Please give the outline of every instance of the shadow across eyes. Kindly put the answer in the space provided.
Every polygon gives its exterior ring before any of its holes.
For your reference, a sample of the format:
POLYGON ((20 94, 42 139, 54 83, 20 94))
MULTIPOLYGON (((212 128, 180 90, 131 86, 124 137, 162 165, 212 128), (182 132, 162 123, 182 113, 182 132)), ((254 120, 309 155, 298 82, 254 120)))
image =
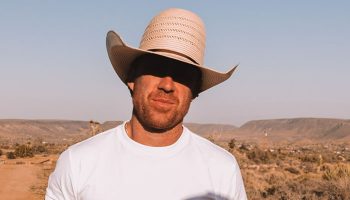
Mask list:
POLYGON ((128 78, 128 82, 132 82, 138 77, 144 75, 150 75, 162 78, 165 77, 170 77, 176 82, 186 86, 192 90, 196 90, 199 85, 200 87, 201 81, 201 73, 200 69, 189 64, 178 61, 168 58, 156 55, 150 54, 146 54, 139 57, 132 63, 131 68, 129 72, 128 78))

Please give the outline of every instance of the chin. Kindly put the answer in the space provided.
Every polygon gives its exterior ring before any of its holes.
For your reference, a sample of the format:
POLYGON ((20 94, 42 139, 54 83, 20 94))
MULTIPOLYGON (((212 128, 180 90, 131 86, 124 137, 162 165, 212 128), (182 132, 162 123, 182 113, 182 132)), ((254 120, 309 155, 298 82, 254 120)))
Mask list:
POLYGON ((133 112, 134 114, 145 130, 156 133, 162 133, 164 132, 172 129, 178 125, 183 121, 183 117, 185 116, 187 112, 177 112, 173 111, 167 112, 160 112, 154 109, 150 109, 150 107, 141 107, 140 109, 136 109, 134 108, 133 112))
POLYGON ((167 131, 173 128, 178 125, 178 124, 182 122, 182 120, 164 120, 164 118, 160 119, 151 119, 147 118, 149 119, 144 120, 142 124, 146 130, 153 132, 160 133, 167 131))

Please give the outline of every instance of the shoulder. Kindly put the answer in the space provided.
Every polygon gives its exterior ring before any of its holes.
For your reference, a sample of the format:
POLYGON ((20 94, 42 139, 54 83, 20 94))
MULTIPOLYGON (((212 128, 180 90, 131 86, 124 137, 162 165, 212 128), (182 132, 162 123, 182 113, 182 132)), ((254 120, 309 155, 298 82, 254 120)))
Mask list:
POLYGON ((68 150, 71 154, 75 155, 79 155, 87 153, 91 153, 96 152, 96 150, 100 151, 111 145, 115 144, 117 141, 117 135, 119 127, 118 125, 118 127, 111 129, 108 130, 98 134, 92 137, 75 144, 69 147, 68 150))
POLYGON ((81 183, 84 183, 89 178, 95 167, 99 166, 99 160, 107 158, 112 150, 110 148, 118 144, 117 139, 118 127, 106 131, 88 139, 78 143, 71 146, 66 150, 62 153, 57 161, 55 169, 50 176, 46 195, 48 199, 52 197, 54 199, 59 196, 62 196, 62 199, 72 199, 78 195, 77 191, 79 191, 82 187, 81 183))
POLYGON ((208 163, 215 167, 228 168, 226 169, 221 169, 224 170, 232 171, 232 168, 239 170, 238 164, 234 156, 229 152, 223 148, 200 136, 188 130, 191 134, 191 138, 193 143, 200 152, 205 156, 208 163))
POLYGON ((81 180, 79 179, 86 179, 90 173, 98 164, 100 160, 104 159, 109 156, 113 150, 111 147, 115 146, 119 143, 117 141, 118 127, 115 128, 111 129, 78 143, 71 146, 66 150, 62 153, 57 161, 55 169, 51 176, 49 183, 50 183, 50 187, 56 185, 55 189, 65 187, 66 183, 72 183, 70 189, 66 191, 78 191, 81 180))
POLYGON ((65 167, 70 166, 72 171, 75 173, 79 173, 95 166, 98 160, 103 159, 109 156, 114 149, 118 144, 118 136, 117 138, 118 131, 118 127, 111 129, 94 136, 71 146, 61 154, 58 162, 56 167, 60 165, 64 165, 65 167))
POLYGON ((212 179, 214 188, 215 188, 215 193, 235 199, 247 199, 244 187, 244 185, 239 166, 234 156, 223 148, 202 137, 199 136, 191 132, 191 137, 194 147, 200 152, 201 156, 205 162, 212 179))

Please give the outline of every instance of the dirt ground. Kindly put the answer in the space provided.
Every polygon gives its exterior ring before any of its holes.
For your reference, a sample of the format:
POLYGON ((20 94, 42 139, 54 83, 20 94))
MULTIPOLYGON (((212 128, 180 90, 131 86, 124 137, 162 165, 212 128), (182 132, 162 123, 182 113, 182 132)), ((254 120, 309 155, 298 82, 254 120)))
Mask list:
POLYGON ((2 156, 0 159, 0 200, 36 200, 43 199, 44 194, 47 182, 47 176, 51 171, 54 160, 56 160, 55 156, 36 156, 31 158, 8 160, 2 156))

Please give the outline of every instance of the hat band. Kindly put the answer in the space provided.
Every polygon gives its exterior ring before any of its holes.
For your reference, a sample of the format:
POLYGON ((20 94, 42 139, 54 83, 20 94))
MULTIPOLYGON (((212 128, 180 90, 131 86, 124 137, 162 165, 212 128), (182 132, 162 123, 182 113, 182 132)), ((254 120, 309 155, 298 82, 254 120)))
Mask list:
POLYGON ((184 54, 174 51, 166 49, 148 49, 148 51, 157 52, 162 52, 166 53, 175 54, 175 55, 183 57, 189 60, 195 64, 199 65, 200 64, 195 61, 195 60, 188 56, 184 54))

